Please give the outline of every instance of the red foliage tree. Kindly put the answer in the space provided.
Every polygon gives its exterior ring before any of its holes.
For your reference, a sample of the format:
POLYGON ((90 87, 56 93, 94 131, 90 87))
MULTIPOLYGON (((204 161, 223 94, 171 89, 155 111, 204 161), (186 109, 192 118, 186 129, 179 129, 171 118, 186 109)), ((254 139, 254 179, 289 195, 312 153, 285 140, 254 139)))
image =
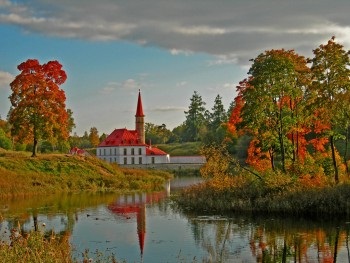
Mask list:
POLYGON ((10 85, 12 92, 10 99, 12 106, 9 113, 9 122, 12 126, 11 132, 14 137, 20 141, 33 142, 33 146, 32 157, 36 156, 37 152, 37 146, 40 139, 47 139, 51 141, 68 138, 69 132, 69 116, 67 112, 65 102, 66 98, 65 93, 60 87, 65 81, 67 77, 65 72, 62 68, 62 65, 57 61, 51 61, 42 65, 35 59, 30 59, 22 63, 17 67, 21 72, 10 85))

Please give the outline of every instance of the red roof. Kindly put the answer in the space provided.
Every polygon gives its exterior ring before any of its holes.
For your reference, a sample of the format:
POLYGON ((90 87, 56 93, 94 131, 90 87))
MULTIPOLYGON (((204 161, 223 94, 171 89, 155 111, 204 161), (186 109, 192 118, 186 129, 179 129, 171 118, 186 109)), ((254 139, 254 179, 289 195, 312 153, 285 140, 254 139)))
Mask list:
POLYGON ((102 142, 97 146, 100 147, 121 146, 127 146, 146 145, 139 142, 137 131, 135 130, 128 130, 125 128, 123 129, 116 129, 102 142))
POLYGON ((97 146, 99 147, 103 147, 124 146, 146 146, 146 155, 167 155, 167 153, 153 146, 148 146, 150 145, 140 143, 137 132, 136 130, 128 130, 126 128, 122 129, 116 129, 102 142, 97 146))
POLYGON ((146 155, 167 155, 167 153, 159 149, 152 146, 153 147, 149 146, 146 149, 146 155))
POLYGON ((143 110, 141 96, 140 89, 139 92, 137 105, 137 108, 135 117, 143 117, 145 116, 143 112, 143 110))

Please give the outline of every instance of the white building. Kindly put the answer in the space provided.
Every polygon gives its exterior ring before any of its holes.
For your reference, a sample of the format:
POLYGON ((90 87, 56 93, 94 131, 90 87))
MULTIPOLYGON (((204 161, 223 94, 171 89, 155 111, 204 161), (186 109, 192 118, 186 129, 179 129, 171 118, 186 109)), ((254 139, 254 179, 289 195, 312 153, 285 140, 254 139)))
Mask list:
POLYGON ((135 120, 135 130, 127 130, 126 128, 120 129, 116 129, 102 142, 98 146, 96 152, 96 156, 101 159, 112 163, 112 162, 124 165, 131 164, 152 164, 169 163, 169 155, 163 151, 155 147, 145 144, 145 137, 144 116, 140 90, 139 92, 135 120))

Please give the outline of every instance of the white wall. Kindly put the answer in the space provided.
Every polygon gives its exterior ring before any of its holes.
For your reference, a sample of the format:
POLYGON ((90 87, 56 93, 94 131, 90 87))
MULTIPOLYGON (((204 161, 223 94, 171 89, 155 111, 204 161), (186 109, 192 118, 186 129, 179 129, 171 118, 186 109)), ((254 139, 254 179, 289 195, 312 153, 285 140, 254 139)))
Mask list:
POLYGON ((97 147, 96 152, 97 159, 98 158, 104 160, 108 162, 116 163, 120 164, 124 164, 124 158, 126 158, 127 164, 132 164, 132 160, 134 160, 134 164, 140 164, 140 157, 142 160, 142 164, 146 163, 146 147, 144 146, 114 146, 109 147, 97 147), (126 155, 123 154, 126 149, 126 155), (141 149, 141 152, 139 152, 139 149, 141 149))
POLYGON ((147 158, 147 164, 156 164, 169 163, 169 155, 148 155, 147 158), (154 163, 152 159, 154 158, 154 163))
POLYGON ((206 163, 206 158, 203 156, 171 156, 170 159, 170 163, 185 164, 202 164, 206 163))

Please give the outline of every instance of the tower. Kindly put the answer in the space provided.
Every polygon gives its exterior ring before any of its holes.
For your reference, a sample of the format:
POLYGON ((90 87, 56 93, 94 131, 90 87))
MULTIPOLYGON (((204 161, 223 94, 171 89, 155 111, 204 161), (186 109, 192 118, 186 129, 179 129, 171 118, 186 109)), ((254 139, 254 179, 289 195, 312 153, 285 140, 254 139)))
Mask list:
POLYGON ((138 135, 139 143, 144 144, 145 144, 145 127, 144 118, 145 116, 143 112, 142 102, 141 98, 141 94, 140 90, 139 90, 137 106, 135 118, 135 130, 136 130, 138 135))

